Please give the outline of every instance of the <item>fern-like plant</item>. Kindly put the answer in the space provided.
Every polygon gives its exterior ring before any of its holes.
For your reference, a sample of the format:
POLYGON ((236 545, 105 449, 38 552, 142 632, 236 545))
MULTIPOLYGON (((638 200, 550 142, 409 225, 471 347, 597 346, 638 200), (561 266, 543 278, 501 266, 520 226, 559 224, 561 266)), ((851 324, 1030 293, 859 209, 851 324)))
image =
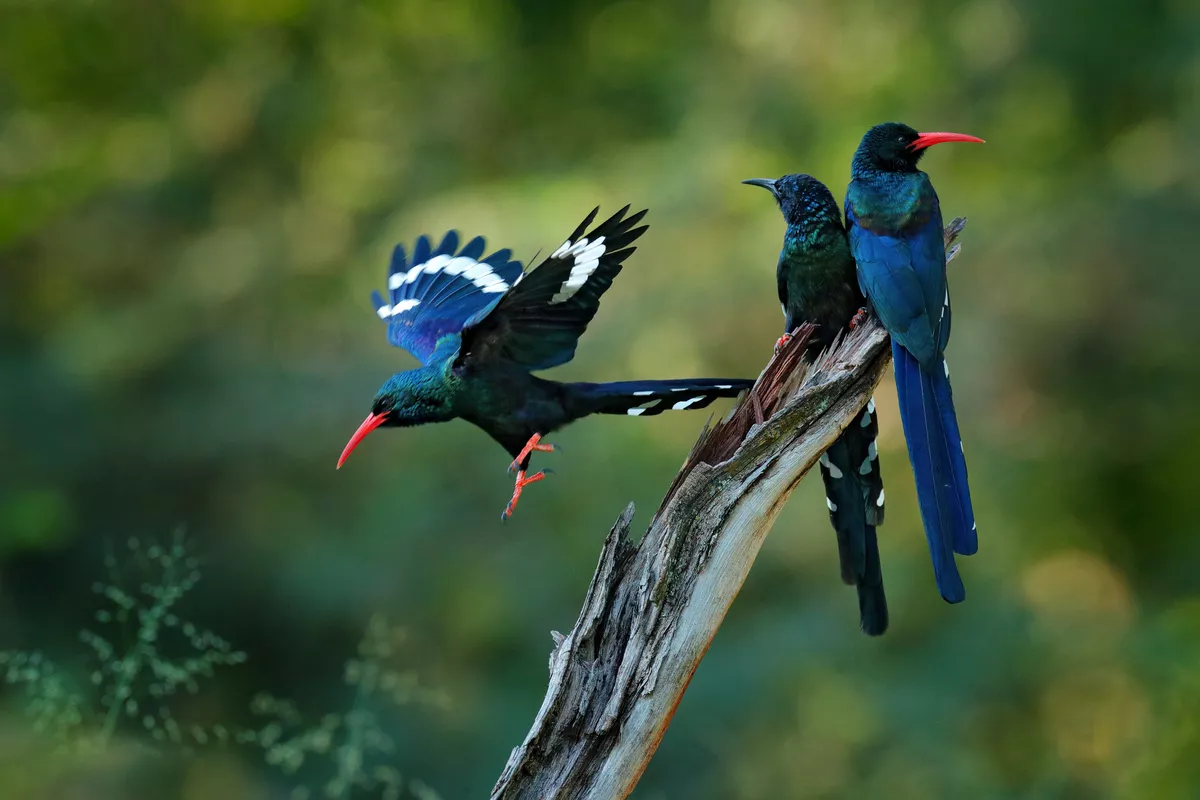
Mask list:
POLYGON ((189 550, 183 530, 177 530, 169 544, 148 544, 130 537, 120 558, 110 549, 103 560, 108 577, 92 588, 104 601, 93 617, 97 627, 81 631, 80 639, 90 651, 82 670, 65 670, 39 651, 0 651, 0 666, 5 684, 23 687, 27 700, 26 709, 36 731, 53 737, 61 748, 100 753, 109 747, 122 724, 141 727, 155 743, 188 746, 231 737, 223 727, 207 730, 195 726, 183 727, 174 717, 170 700, 180 692, 197 693, 202 679, 211 678, 217 668, 242 663, 246 655, 209 630, 203 629, 179 615, 178 607, 200 580, 199 561, 189 550), (77 680, 82 671, 90 680, 77 680))
POLYGON ((297 784, 290 794, 296 800, 318 797, 340 800, 356 798, 438 800, 437 793, 417 779, 405 779, 391 762, 396 748, 379 715, 386 706, 447 705, 445 694, 422 685, 415 673, 396 664, 406 633, 378 614, 370 620, 356 656, 345 663, 344 684, 354 692, 348 708, 307 724, 294 703, 261 693, 254 699, 250 711, 264 722, 250 729, 219 725, 208 728, 179 722, 172 711, 172 700, 180 693, 195 693, 219 668, 243 663, 247 656, 224 639, 184 618, 179 607, 201 580, 200 563, 180 529, 168 545, 148 544, 131 537, 120 555, 109 549, 104 560, 107 578, 92 587, 103 603, 94 614, 95 625, 79 634, 87 654, 75 668, 62 667, 40 651, 0 651, 0 683, 24 692, 25 710, 36 732, 53 740, 59 753, 89 756, 106 752, 122 732, 121 742, 165 755, 190 754, 206 745, 238 745, 260 749, 268 765, 293 778, 302 768, 319 789, 297 784))

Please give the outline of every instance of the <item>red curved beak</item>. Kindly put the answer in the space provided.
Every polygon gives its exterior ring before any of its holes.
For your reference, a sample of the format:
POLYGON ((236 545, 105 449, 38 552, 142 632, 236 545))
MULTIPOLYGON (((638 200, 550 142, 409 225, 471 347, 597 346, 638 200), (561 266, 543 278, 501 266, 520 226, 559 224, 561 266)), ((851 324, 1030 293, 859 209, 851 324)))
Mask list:
POLYGON ((912 150, 920 150, 937 144, 951 142, 985 143, 984 139, 965 134, 949 132, 921 132, 916 140, 908 147, 912 150))
POLYGON ((354 433, 345 447, 337 463, 337 467, 339 470, 351 453, 364 438, 372 431, 383 423, 387 417, 386 413, 377 415, 373 413, 368 415, 364 421, 354 433))

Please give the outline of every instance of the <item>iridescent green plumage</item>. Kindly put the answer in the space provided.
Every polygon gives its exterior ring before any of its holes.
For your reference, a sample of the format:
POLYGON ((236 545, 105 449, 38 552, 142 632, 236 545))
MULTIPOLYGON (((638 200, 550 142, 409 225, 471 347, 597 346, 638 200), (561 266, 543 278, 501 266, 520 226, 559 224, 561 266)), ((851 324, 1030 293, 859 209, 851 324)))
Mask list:
MULTIPOLYGON (((773 180, 746 181, 770 190, 779 204, 787 225, 777 268, 777 285, 789 332, 806 322, 818 326, 806 345, 806 358, 813 359, 846 328, 864 303, 855 275, 855 263, 851 254, 839 207, 827 188, 811 176, 796 174, 773 180)), ((857 587, 862 630, 871 635, 880 635, 887 629, 888 617, 875 527, 883 522, 884 494, 875 441, 879 429, 871 401, 822 457, 820 464, 832 524, 837 535, 842 580, 857 587)))

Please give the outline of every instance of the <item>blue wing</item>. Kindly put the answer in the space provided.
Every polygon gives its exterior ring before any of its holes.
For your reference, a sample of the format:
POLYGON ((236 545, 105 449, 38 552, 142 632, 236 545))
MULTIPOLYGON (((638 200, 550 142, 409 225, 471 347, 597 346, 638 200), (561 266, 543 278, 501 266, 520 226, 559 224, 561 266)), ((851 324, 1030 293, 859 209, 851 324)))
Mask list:
POLYGON ((458 251, 459 238, 456 231, 449 231, 435 250, 426 236, 418 237, 410 260, 401 244, 393 250, 388 277, 389 303, 379 292, 373 292, 372 297, 378 315, 387 325, 387 335, 391 343, 408 351, 425 364, 430 364, 440 344, 445 345, 459 333, 468 319, 496 303, 523 273, 521 262, 510 260, 511 250, 499 250, 483 258, 486 245, 483 237, 476 237, 458 251))
POLYGON ((941 213, 937 198, 930 187, 927 211, 910 218, 910 224, 896 232, 873 224, 874 218, 855 209, 851 193, 846 196, 846 214, 851 250, 856 262, 860 287, 889 333, 925 367, 932 370, 938 363, 949 339, 951 318, 946 279, 945 248, 941 213))

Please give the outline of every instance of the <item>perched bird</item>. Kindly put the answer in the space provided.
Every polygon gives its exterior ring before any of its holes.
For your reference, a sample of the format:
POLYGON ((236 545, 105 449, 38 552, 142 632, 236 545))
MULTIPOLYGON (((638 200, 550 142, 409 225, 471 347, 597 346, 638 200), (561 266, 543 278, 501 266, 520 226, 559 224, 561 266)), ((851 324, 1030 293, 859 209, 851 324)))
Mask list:
POLYGON ((978 137, 944 132, 921 133, 900 123, 884 123, 868 130, 854 155, 845 203, 846 222, 860 286, 874 312, 891 335, 899 408, 937 584, 942 597, 949 602, 962 602, 966 594, 953 554, 971 555, 977 551, 977 531, 969 491, 966 466, 944 353, 951 332, 951 309, 946 277, 946 258, 940 202, 927 175, 916 167, 927 147, 944 142, 983 142, 978 137))
MULTIPOLYGON (((785 333, 782 342, 804 322, 818 326, 805 345, 805 356, 811 360, 830 345, 841 331, 852 325, 866 303, 855 276, 855 264, 838 204, 826 186, 810 175, 790 174, 775 180, 751 179, 742 182, 768 189, 777 201, 787 225, 776 271, 778 292, 785 316, 785 333)), ((876 532, 884 517, 884 490, 877 456, 876 439, 878 427, 872 399, 819 460, 831 521, 836 532, 843 581, 857 587, 861 630, 870 635, 881 635, 889 625, 876 532)))
POLYGON ((538 378, 529 373, 570 362, 580 337, 598 309, 600 299, 635 248, 630 246, 648 227, 635 227, 646 211, 627 216, 628 206, 588 231, 599 209, 593 210, 560 247, 527 274, 507 249, 484 256, 485 240, 477 236, 460 249, 458 233, 450 230, 435 249, 424 235, 417 240, 410 260, 401 244, 394 249, 389 272, 390 303, 376 292, 372 294, 378 315, 386 324, 389 342, 412 353, 423 366, 393 375, 375 395, 371 412, 350 439, 337 463, 339 468, 368 433, 379 427, 405 427, 462 418, 481 428, 509 452, 517 474, 514 492, 501 519, 511 516, 524 487, 545 477, 545 470, 525 476, 532 453, 554 451, 541 437, 591 413, 651 417, 664 411, 704 408, 720 397, 734 397, 754 383, 748 380, 671 380, 606 383, 561 383, 538 378))

